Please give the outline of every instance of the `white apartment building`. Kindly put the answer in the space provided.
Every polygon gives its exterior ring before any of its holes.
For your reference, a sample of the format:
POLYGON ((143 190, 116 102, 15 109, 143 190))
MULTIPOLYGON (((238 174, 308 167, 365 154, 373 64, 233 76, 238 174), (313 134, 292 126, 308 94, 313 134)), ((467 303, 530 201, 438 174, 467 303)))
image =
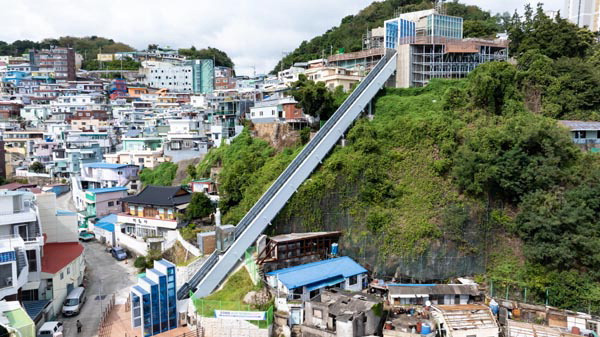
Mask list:
POLYGON ((106 110, 105 97, 99 94, 95 95, 86 95, 64 96, 60 96, 55 100, 50 103, 51 109, 53 114, 62 113, 69 113, 73 114, 77 111, 84 110, 106 110))
POLYGON ((563 11, 562 16, 567 18, 571 22, 581 27, 587 27, 592 31, 597 33, 600 29, 600 0, 565 0, 564 13, 563 11))
POLYGON ((167 62, 147 61, 143 63, 142 74, 145 76, 144 83, 150 87, 157 88, 166 88, 178 92, 192 92, 193 88, 193 71, 192 66, 180 65, 176 65, 167 62))

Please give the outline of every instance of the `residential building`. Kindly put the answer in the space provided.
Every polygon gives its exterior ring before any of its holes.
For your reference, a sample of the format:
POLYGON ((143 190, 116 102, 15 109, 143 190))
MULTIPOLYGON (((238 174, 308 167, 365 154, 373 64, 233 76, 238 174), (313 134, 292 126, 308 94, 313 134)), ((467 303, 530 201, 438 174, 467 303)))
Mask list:
POLYGON ((145 276, 138 278, 138 284, 132 287, 130 292, 131 314, 131 323, 133 328, 139 328, 140 332, 140 336, 152 336, 170 330, 177 328, 178 324, 177 298, 176 295, 176 280, 175 265, 166 260, 162 259, 154 262, 154 268, 146 270, 145 276))
POLYGON ((442 331, 442 335, 449 337, 499 337, 499 327, 495 317, 488 306, 480 304, 466 304, 464 305, 442 305, 432 306, 432 315, 437 322, 442 331))
POLYGON ((580 27, 586 27, 593 32, 598 32, 600 29, 600 0, 565 0, 564 12, 560 13, 571 22, 580 27))
POLYGON ((211 179, 198 179, 200 180, 195 180, 190 182, 189 184, 190 190, 191 188, 192 193, 204 193, 208 195, 212 195, 217 194, 217 186, 215 182, 211 179))
POLYGON ((71 117, 66 119, 70 122, 72 130, 79 130, 83 131, 88 130, 93 131, 97 131, 101 129, 106 129, 109 125, 109 116, 107 111, 101 110, 86 110, 84 111, 78 111, 71 117))
POLYGON ((568 120, 562 120, 558 123, 569 130, 573 142, 583 150, 586 151, 590 151, 595 153, 600 152, 600 122, 592 122, 568 120))
POLYGON ((45 70, 53 72, 56 80, 73 81, 76 79, 76 70, 75 53, 73 48, 64 48, 54 47, 54 48, 39 50, 33 50, 29 52, 29 61, 31 65, 36 67, 36 69, 45 70))
POLYGON ((396 18, 384 21, 385 34, 384 43, 387 49, 396 49, 398 53, 395 87, 419 87, 424 86, 433 78, 463 78, 479 64, 491 61, 508 60, 508 40, 463 39, 463 18, 439 14, 434 10, 426 10, 424 11, 405 13, 396 18))
POLYGON ((298 102, 292 97, 282 97, 276 96, 276 97, 258 102, 250 109, 249 118, 254 124, 281 122, 287 123, 294 126, 294 128, 299 129, 308 124, 309 118, 303 112, 302 108, 298 107, 298 102))
POLYGON ((390 306, 416 305, 423 305, 428 301, 434 305, 465 304, 473 303, 475 299, 481 295, 477 285, 473 284, 388 284, 387 287, 388 292, 387 297, 390 306))
POLYGON ((277 291, 281 294, 288 300, 296 300, 309 301, 318 295, 324 290, 328 288, 337 287, 344 290, 353 291, 361 291, 365 288, 367 277, 367 270, 361 266, 349 257, 340 257, 311 263, 288 268, 276 270, 266 273, 267 282, 269 286, 277 291))
POLYGON ((0 101, 0 119, 5 119, 3 120, 12 119, 16 119, 19 115, 20 117, 20 111, 23 107, 23 106, 22 102, 18 101, 0 101))
POLYGON ((144 83, 149 86, 155 88, 165 88, 171 91, 178 92, 201 93, 211 93, 214 89, 214 67, 213 60, 191 60, 176 64, 165 62, 147 61, 143 63, 143 67, 141 72, 145 77, 144 83))
POLYGON ((382 318, 383 306, 383 300, 377 297, 365 294, 348 292, 333 288, 323 292, 313 300, 304 303, 304 320, 296 314, 294 312, 290 313, 290 325, 301 324, 302 336, 308 336, 331 337, 354 337, 373 336, 377 335, 382 318), (299 322, 295 319, 300 318, 299 322))
POLYGON ((173 230, 177 228, 178 221, 175 214, 181 211, 190 202, 192 194, 180 187, 147 186, 137 195, 126 197, 121 200, 123 205, 123 212, 119 214, 118 222, 122 224, 127 234, 132 234, 139 237, 156 236, 162 236, 166 231, 173 230))
POLYGON ((0 238, 0 298, 19 300, 24 291, 36 289, 36 282, 39 287, 39 276, 41 256, 41 248, 44 243, 42 232, 40 213, 33 193, 24 191, 16 191, 0 190, 0 238))
POLYGON ((316 82, 323 82, 329 90, 333 90, 340 85, 345 93, 349 91, 363 78, 360 71, 356 70, 330 66, 323 66, 325 67, 313 68, 306 70, 305 74, 309 80, 312 80, 316 82))
POLYGON ((341 232, 337 231, 331 232, 317 232, 284 234, 271 237, 266 237, 264 244, 259 244, 260 251, 257 257, 257 264, 266 272, 300 265, 327 259, 329 256, 338 254, 337 249, 339 240, 341 236, 341 232))
MULTIPOLYGON (((203 122, 197 119, 182 118, 184 119, 168 119, 169 129, 167 134, 166 149, 168 151, 191 151, 189 157, 195 157, 199 154, 197 152, 204 153, 208 152, 209 146, 207 137, 203 131, 203 122)), ((175 154, 168 152, 173 157, 175 154)))
POLYGON ((572 337, 581 336, 578 334, 573 334, 560 329, 556 327, 552 327, 533 323, 517 321, 510 319, 506 321, 505 330, 505 337, 534 337, 538 336, 553 337, 572 337))
POLYGON ((99 162, 82 165, 81 174, 81 179, 90 182, 94 182, 93 186, 98 188, 119 187, 126 186, 130 188, 130 190, 137 191, 139 185, 139 166, 128 164, 114 164, 99 162))
POLYGON ((111 187, 107 188, 101 188, 89 189, 85 191, 85 198, 84 200, 86 205, 85 210, 85 216, 86 220, 92 218, 100 218, 114 213, 115 214, 122 210, 121 199, 127 196, 127 187, 111 187))
POLYGON ((214 68, 215 74, 215 79, 214 90, 221 90, 236 89, 236 81, 235 81, 233 69, 226 67, 219 66, 214 68))
POLYGON ((140 166, 140 169, 147 168, 154 168, 164 162, 171 161, 171 157, 165 156, 162 149, 153 151, 151 150, 125 150, 110 154, 105 154, 104 156, 106 163, 119 164, 128 164, 140 166))

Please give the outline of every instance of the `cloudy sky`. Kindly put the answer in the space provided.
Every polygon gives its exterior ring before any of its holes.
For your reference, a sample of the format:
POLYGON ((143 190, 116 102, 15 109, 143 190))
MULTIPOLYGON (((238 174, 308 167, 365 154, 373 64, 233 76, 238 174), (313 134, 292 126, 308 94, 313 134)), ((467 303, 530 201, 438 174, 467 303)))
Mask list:
MULTIPOLYGON (((125 1, 121 0, 18 0, 2 5, 2 27, 0 31, 0 40, 11 42, 18 39, 40 40, 49 37, 98 35, 126 43, 143 50, 150 42, 176 48, 194 45, 198 48, 209 46, 216 47, 227 52, 235 63, 237 72, 243 74, 262 73, 271 70, 283 53, 294 49, 301 41, 309 39, 338 24, 343 16, 356 13, 373 0, 139 0, 125 1)), ((531 0, 459 0, 464 3, 477 5, 494 13, 507 11, 512 12, 531 0)), ((564 0, 544 0, 547 10, 561 9, 564 0)))

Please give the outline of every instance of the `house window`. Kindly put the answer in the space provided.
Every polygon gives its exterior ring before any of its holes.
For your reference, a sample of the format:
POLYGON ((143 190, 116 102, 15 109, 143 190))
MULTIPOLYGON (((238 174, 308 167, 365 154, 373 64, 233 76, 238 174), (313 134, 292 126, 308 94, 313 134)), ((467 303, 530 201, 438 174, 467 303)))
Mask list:
POLYGON ((144 158, 140 158, 139 157, 138 162, 143 164, 144 162, 144 158))
POLYGON ((585 139, 586 137, 586 131, 574 131, 574 138, 577 139, 585 139))
POLYGON ((108 204, 109 208, 110 207, 114 206, 114 202, 113 201, 109 201, 108 204))
POLYGON ((587 321, 586 324, 586 329, 591 330, 597 332, 598 326, 596 322, 587 321))
POLYGON ((311 299, 319 295, 321 290, 317 289, 312 291, 309 294, 309 298, 311 299))
POLYGON ((71 274, 70 273, 70 267, 67 267, 67 275, 71 274))
POLYGON ((60 274, 60 280, 63 280, 64 278, 64 274, 62 271, 60 274))
POLYGON ((33 272, 37 271, 37 266, 36 251, 34 250, 27 250, 26 252, 29 268, 28 266, 29 272, 33 272))
POLYGON ((349 285, 353 285, 357 284, 358 280, 357 281, 358 276, 356 275, 349 277, 349 285))
POLYGON ((323 318, 322 315, 322 310, 318 309, 313 309, 313 317, 316 318, 322 319, 323 318))

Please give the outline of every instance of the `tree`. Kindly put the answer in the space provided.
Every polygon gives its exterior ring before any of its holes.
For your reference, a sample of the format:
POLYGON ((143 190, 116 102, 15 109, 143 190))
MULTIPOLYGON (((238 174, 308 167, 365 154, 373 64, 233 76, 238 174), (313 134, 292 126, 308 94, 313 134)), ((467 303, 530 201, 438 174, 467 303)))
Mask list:
POLYGON ((515 116, 494 118, 487 124, 476 126, 465 134, 465 140, 455 153, 453 175, 459 187, 470 194, 493 196, 517 203, 527 193, 538 190, 545 190, 562 183, 569 177, 569 169, 576 163, 580 152, 572 143, 569 135, 552 120, 541 116, 523 112, 515 116))
POLYGON ((508 32, 509 32, 510 46, 512 53, 518 56, 530 50, 535 49, 539 50, 542 54, 554 59, 562 57, 582 57, 586 55, 595 42, 594 34, 586 28, 581 28, 558 15, 554 18, 550 18, 545 14, 541 2, 534 13, 530 5, 526 4, 523 21, 517 13, 512 17, 508 32))
POLYGON ((517 71, 515 67, 505 62, 489 62, 480 65, 468 75, 468 85, 467 90, 472 101, 473 107, 480 108, 497 115, 501 114, 507 102, 511 100, 520 100, 519 90, 515 84, 515 79, 517 71))
POLYGON ((214 212, 215 208, 211 200, 203 193, 193 193, 192 198, 185 212, 184 216, 186 220, 199 219, 205 218, 214 212))
POLYGON ((179 54, 187 57, 191 59, 214 59, 215 63, 215 66, 222 66, 232 68, 234 67, 234 63, 226 53, 216 48, 209 47, 202 49, 197 50, 193 45, 191 48, 187 49, 183 48, 179 50, 179 54))
POLYGON ((158 44, 149 44, 147 48, 148 53, 149 52, 156 51, 158 48, 158 44))
POLYGON ((29 166, 29 170, 35 173, 45 173, 45 166, 41 163, 37 161, 35 161, 29 166))
POLYGON ((189 164, 186 169, 187 175, 193 180, 195 180, 197 177, 197 172, 195 167, 193 164, 189 164))
POLYGON ((307 79, 305 75, 301 74, 296 82, 292 86, 292 96, 299 102, 299 106, 303 109, 304 113, 314 117, 318 117, 322 120, 328 119, 335 111, 335 100, 332 93, 327 88, 323 82, 316 82, 307 79))

